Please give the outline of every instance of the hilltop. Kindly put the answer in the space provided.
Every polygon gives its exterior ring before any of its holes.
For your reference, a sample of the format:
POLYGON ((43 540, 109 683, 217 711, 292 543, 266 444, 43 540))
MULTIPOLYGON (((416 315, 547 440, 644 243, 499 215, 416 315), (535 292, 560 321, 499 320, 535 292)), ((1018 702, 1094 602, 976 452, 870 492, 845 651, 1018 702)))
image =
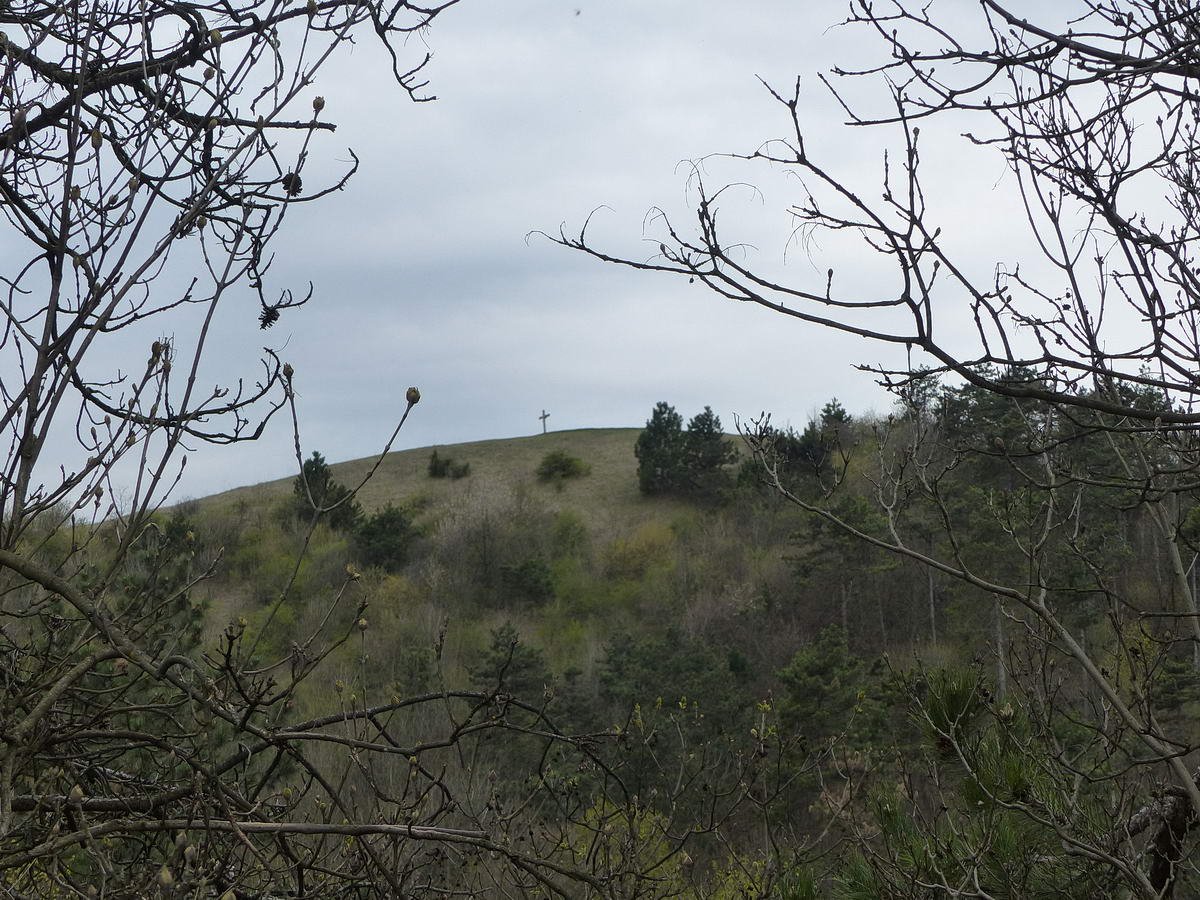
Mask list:
MULTIPOLYGON (((671 518, 690 508, 690 504, 670 498, 647 498, 638 492, 634 446, 641 428, 596 428, 558 431, 542 435, 420 447, 388 453, 376 473, 358 495, 358 501, 368 513, 390 504, 400 505, 419 500, 432 516, 463 506, 494 508, 509 501, 517 490, 528 490, 551 512, 569 510, 580 517, 591 533, 610 537, 654 518, 671 518), (561 449, 591 465, 590 475, 558 485, 539 483, 534 472, 545 453, 561 449), (470 463, 471 475, 462 479, 429 478, 427 470, 430 455, 436 449, 440 457, 470 463)), ((218 514, 233 508, 265 509, 292 494, 294 475, 230 490, 197 501, 206 512, 218 514)), ((376 462, 377 456, 330 464, 334 479, 346 486, 357 486, 376 462)), ((736 447, 741 445, 736 436, 730 436, 736 447)))

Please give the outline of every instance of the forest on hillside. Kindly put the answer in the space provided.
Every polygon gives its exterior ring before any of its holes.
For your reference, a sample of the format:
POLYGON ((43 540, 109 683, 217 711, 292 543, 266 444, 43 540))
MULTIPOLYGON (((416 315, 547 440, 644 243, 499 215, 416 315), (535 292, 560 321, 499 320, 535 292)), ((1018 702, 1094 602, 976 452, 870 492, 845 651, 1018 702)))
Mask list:
MULTIPOLYGON (((1189 495, 1150 499, 1099 485, 1118 458, 1103 431, 1080 438, 1044 404, 1003 399, 970 386, 942 387, 928 377, 884 418, 854 418, 834 399, 800 432, 759 423, 741 452, 708 409, 687 423, 665 402, 654 409, 634 448, 645 507, 680 499, 657 517, 594 536, 568 502, 549 509, 546 492, 592 475, 592 466, 566 449, 550 450, 512 491, 436 508, 420 493, 372 512, 362 509, 317 453, 287 494, 260 508, 186 504, 164 517, 157 566, 213 567, 210 579, 177 601, 197 645, 228 626, 251 667, 304 659, 316 634, 345 634, 321 667, 288 701, 302 718, 339 705, 366 710, 391 699, 427 695, 471 697, 495 728, 558 733, 596 759, 571 765, 549 736, 479 738, 468 765, 433 746, 418 756, 457 797, 471 797, 473 779, 487 777, 487 799, 470 816, 499 812, 509 831, 545 828, 545 804, 555 802, 594 851, 605 845, 605 876, 645 880, 629 895, 798 896, 835 884, 839 896, 879 896, 899 873, 872 855, 897 841, 926 841, 882 813, 890 802, 957 834, 924 864, 954 868, 976 855, 987 891, 1094 898, 1108 876, 1069 856, 1047 854, 1056 830, 1036 815, 1084 771, 1096 785, 1062 802, 1072 820, 1105 798, 1121 757, 1094 735, 1085 672, 1039 637, 1038 624, 982 583, 1021 585, 1033 565, 1073 635, 1142 698, 1147 714, 1192 742, 1200 685, 1161 517, 1187 549, 1190 579, 1200 539, 1200 505, 1189 495), (887 543, 896 527, 929 557, 959 556, 981 584, 976 587, 870 544, 787 497, 824 507, 863 534, 887 543), (1098 482, 1073 484, 1069 526, 1044 527, 1057 488, 1044 482, 1046 465, 1098 482), (1027 678, 1038 671, 1071 706, 1049 706, 1027 678), (324 598, 340 594, 342 606, 331 613, 324 598)), ((389 722, 390 739, 417 746, 441 716, 429 713, 389 722)), ((370 795, 372 778, 398 778, 385 766, 345 775, 353 795, 370 795)), ((427 478, 444 478, 470 463, 433 450, 427 478)), ((1172 435, 1162 430, 1136 449, 1169 457, 1172 435)), ((335 770, 343 752, 336 745, 313 756, 335 770)), ((1123 753, 1138 753, 1126 734, 1123 753)))
MULTIPOLYGON (((309 162, 335 127, 315 86, 327 60, 370 38, 398 96, 430 102, 422 37, 458 0, 423 5, 377 0, 103 0, 65 4, 18 0, 0 8, 0 204, 4 242, 0 317, 0 891, 13 899, 176 898, 235 900, 419 898, 888 898, 1185 898, 1199 895, 1200 531, 1200 163, 1200 11, 1184 0, 1080 0, 1027 18, 1000 0, 965 8, 852 0, 845 23, 876 61, 819 78, 879 166, 867 177, 848 140, 821 159, 800 93, 764 83, 784 136, 722 158, 741 174, 733 191, 710 183, 703 161, 689 168, 684 219, 656 208, 627 244, 582 222, 527 239, 769 314, 803 335, 850 335, 884 360, 862 365, 892 398, 882 415, 856 414, 831 398, 801 430, 749 418, 732 439, 709 407, 686 416, 660 401, 636 435, 579 433, 433 448, 403 494, 372 493, 408 455, 391 453, 423 399, 417 386, 392 392, 397 412, 376 456, 334 468, 307 443, 298 397, 314 386, 280 340, 231 369, 215 325, 227 308, 258 324, 254 344, 316 291, 276 286, 274 247, 297 209, 347 188, 360 160, 351 152, 336 175, 309 162), (171 506, 189 458, 261 439, 272 428, 289 435, 297 476, 289 485, 171 506), (809 258, 789 270, 754 252, 745 213, 724 215, 740 189, 759 202, 772 175, 784 174, 787 242, 809 258), (953 170, 959 154, 1003 166, 1003 186, 963 198, 953 170), (1005 220, 986 247, 974 228, 992 214, 1005 220), (928 144, 949 148, 927 173, 928 144)), ((448 369, 473 351, 460 332, 446 342, 448 369)), ((462 246, 436 263, 457 269, 473 248, 462 246)))

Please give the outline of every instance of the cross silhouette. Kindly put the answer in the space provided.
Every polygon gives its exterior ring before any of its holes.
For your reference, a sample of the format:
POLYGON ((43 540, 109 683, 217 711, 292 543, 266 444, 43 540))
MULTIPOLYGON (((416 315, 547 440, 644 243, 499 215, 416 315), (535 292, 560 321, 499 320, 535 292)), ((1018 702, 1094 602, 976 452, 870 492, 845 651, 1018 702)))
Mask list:
POLYGON ((547 434, 546 427, 546 421, 549 417, 549 414, 543 409, 542 413, 539 417, 542 423, 543 427, 543 434, 547 434))

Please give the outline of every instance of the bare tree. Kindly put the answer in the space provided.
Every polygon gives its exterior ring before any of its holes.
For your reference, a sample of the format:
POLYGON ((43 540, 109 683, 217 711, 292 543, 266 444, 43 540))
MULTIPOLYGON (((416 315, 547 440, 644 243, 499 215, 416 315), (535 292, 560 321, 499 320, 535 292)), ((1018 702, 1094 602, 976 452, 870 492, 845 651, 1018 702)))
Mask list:
MULTIPOLYGON (((789 122, 788 135, 734 158, 794 172, 802 189, 789 210, 794 228, 806 238, 854 239, 890 265, 889 281, 868 297, 845 291, 837 267, 814 267, 825 274, 789 284, 753 266, 718 221, 723 192, 708 190, 698 175, 696 220, 685 228, 660 214, 659 253, 648 259, 617 255, 593 244, 585 230, 556 240, 606 261, 695 279, 725 298, 756 304, 798 321, 915 351, 927 369, 875 367, 881 381, 903 395, 919 381, 948 375, 1006 404, 1015 426, 1009 434, 951 434, 946 415, 911 416, 883 427, 877 491, 887 526, 869 534, 838 518, 828 503, 789 492, 770 449, 770 429, 756 428, 750 438, 776 486, 798 504, 869 542, 919 561, 997 604, 995 652, 1011 695, 962 700, 963 719, 991 723, 973 736, 921 705, 942 746, 983 788, 980 805, 1015 813, 1046 842, 1024 860, 1031 868, 1084 860, 1100 866, 1115 896, 1169 897, 1184 880, 1186 842, 1200 806, 1193 759, 1195 723, 1165 714, 1154 686, 1164 655, 1177 646, 1200 649, 1200 624, 1191 574, 1197 561, 1186 527, 1199 467, 1200 290, 1195 255, 1200 230, 1196 151, 1200 15, 1193 4, 1164 0, 1080 0, 1065 19, 1039 25, 1000 0, 981 0, 974 23, 956 19, 935 4, 855 2, 844 25, 873 33, 883 47, 883 62, 823 79, 855 126, 890 141, 879 185, 854 184, 809 148, 798 90, 771 90, 789 122), (1034 256, 979 260, 980 251, 941 226, 922 165, 922 126, 949 118, 971 152, 1000 154, 1012 175, 1034 256), (985 457, 1014 476, 987 511, 1010 543, 1014 565, 1006 571, 972 557, 968 520, 946 494, 947 471, 985 457), (1171 573, 1157 597, 1138 590, 1103 546, 1084 537, 1098 496, 1111 517, 1127 513, 1142 532, 1142 563, 1171 573), (985 779, 986 758, 1007 737, 1013 757, 1048 779, 1018 796, 985 779), (877 78, 889 100, 883 114, 862 112, 838 78, 877 78), (946 532, 936 552, 914 525, 916 508, 931 510, 946 532), (1071 600, 1083 595, 1097 604, 1085 627, 1072 620, 1071 600), (1078 678, 1065 684, 1045 667, 1070 659, 1078 678), (1080 745, 1063 741, 1067 721, 1089 735, 1080 745)), ((933 860, 952 846, 969 862, 913 873, 914 857, 882 851, 867 856, 882 896, 985 896, 1001 830, 959 828, 960 845, 946 837, 936 801, 906 800, 934 813, 916 841, 933 860)), ((1055 876, 1066 891, 1095 889, 1069 865, 1055 876)))

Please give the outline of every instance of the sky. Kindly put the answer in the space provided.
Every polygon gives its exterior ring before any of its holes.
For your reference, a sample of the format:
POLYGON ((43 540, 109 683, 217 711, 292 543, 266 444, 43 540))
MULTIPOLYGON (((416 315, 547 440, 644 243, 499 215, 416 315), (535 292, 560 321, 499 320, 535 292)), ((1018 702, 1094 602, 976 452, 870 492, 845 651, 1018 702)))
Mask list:
MULTIPOLYGON (((855 363, 897 362, 876 345, 783 320, 769 312, 721 299, 684 279, 623 269, 565 249, 531 232, 578 229, 592 211, 596 245, 643 260, 655 255, 659 243, 647 211, 659 207, 683 225, 695 200, 688 177, 696 161, 708 185, 751 179, 763 192, 740 188, 730 193, 726 211, 728 232, 748 241, 747 259, 786 278, 822 280, 829 256, 868 290, 878 261, 845 255, 836 245, 809 252, 794 239, 786 206, 801 195, 794 178, 709 155, 751 151, 788 131, 786 113, 766 92, 758 78, 785 90, 802 77, 801 113, 817 147, 849 178, 876 190, 886 136, 842 126, 845 117, 815 76, 835 65, 877 60, 882 50, 860 32, 830 27, 845 16, 842 1, 574 0, 467 1, 452 9, 408 50, 434 53, 427 73, 437 102, 413 105, 388 79, 386 60, 368 35, 333 62, 316 87, 339 130, 316 141, 305 169, 306 186, 333 176, 355 151, 362 168, 343 193, 295 209, 274 247, 273 285, 300 289, 314 282, 315 301, 285 314, 270 332, 256 331, 253 305, 224 320, 218 363, 245 372, 265 339, 294 367, 303 449, 337 461, 370 455, 382 446, 403 408, 405 387, 417 385, 424 396, 398 439, 395 449, 540 433, 543 410, 551 430, 643 425, 656 401, 666 400, 687 418, 710 404, 728 428, 763 411, 799 427, 833 395, 853 412, 887 410, 891 400, 855 363)), ((176 500, 295 473, 290 426, 280 418, 258 443, 233 447, 194 447, 176 500)), ((970 236, 972 210, 951 202, 946 215, 970 236)), ((1003 166, 963 174, 993 188, 1003 176, 1003 166)), ((949 174, 965 164, 950 150, 934 163, 949 174)))

